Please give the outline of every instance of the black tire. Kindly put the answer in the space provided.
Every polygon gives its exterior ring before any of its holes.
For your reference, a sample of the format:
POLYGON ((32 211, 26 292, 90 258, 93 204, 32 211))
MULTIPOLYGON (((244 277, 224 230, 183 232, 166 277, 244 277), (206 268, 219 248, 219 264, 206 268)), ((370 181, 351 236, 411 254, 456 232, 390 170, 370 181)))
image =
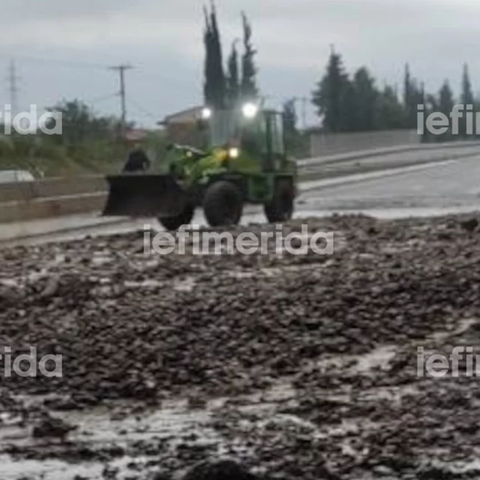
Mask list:
POLYGON ((241 191, 233 183, 226 181, 219 181, 212 184, 208 189, 205 195, 204 204, 204 211, 206 219, 211 227, 217 227, 237 225, 241 219, 243 211, 243 197, 241 191))
POLYGON ((190 224, 192 220, 194 215, 195 209, 192 205, 187 205, 182 213, 176 216, 170 217, 162 217, 158 218, 158 220, 163 227, 168 231, 177 231, 181 226, 190 224))
POLYGON ((264 210, 269 223, 278 223, 287 221, 291 219, 294 211, 294 200, 295 198, 294 189, 290 182, 288 183, 282 183, 278 185, 273 199, 271 203, 265 205, 264 210))

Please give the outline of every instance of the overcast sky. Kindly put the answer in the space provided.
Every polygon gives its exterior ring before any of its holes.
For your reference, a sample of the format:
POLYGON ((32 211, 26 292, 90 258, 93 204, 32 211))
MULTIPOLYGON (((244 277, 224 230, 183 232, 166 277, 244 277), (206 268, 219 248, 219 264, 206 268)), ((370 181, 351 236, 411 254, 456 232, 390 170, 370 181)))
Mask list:
MULTIPOLYGON (((136 68, 127 74, 129 119, 148 125, 172 112, 202 103, 203 31, 202 0, 0 0, 1 9, 0 22, 0 106, 10 102, 8 76, 9 58, 16 59, 19 107, 25 110, 31 102, 41 107, 52 105, 63 98, 81 98, 101 113, 118 113, 119 98, 113 96, 118 90, 118 76, 106 66, 129 62, 136 68)), ((401 86, 405 61, 409 61, 413 75, 426 82, 427 90, 436 90, 446 77, 458 91, 463 63, 469 63, 475 91, 480 91, 480 1, 473 0, 216 0, 221 29, 226 51, 235 38, 241 36, 240 10, 245 10, 253 25, 262 94, 271 95, 271 103, 278 104, 288 97, 310 96, 315 83, 323 74, 331 43, 342 54, 349 72, 362 65, 369 67, 382 86, 385 81, 401 86)))

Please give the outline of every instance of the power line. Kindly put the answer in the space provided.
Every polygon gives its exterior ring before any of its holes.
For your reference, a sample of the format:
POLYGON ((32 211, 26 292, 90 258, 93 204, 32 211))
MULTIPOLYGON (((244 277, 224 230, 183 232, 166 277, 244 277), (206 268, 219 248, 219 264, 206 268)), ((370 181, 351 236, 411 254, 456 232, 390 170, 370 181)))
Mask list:
POLYGON ((137 68, 136 71, 144 77, 148 77, 151 79, 155 79, 163 83, 168 81, 169 85, 169 88, 175 88, 177 92, 183 91, 187 92, 193 89, 191 83, 186 80, 180 76, 176 77, 163 74, 158 74, 151 71, 137 68))
POLYGON ((130 99, 129 98, 129 103, 133 105, 135 107, 146 116, 147 116, 153 119, 158 120, 159 115, 156 115, 150 111, 149 111, 141 106, 141 105, 130 99))
POLYGON ((85 102, 91 104, 108 100, 119 97, 118 96, 118 93, 113 93, 115 94, 108 94, 104 95, 89 99, 83 100, 81 100, 85 102))

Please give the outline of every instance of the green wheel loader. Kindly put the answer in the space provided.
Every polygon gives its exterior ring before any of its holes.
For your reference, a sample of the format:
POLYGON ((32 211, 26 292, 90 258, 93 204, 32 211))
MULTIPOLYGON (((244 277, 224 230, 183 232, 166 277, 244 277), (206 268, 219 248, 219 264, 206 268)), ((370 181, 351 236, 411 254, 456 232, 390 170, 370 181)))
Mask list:
POLYGON ((271 223, 278 223, 290 219, 293 213, 296 190, 296 174, 295 163, 287 159, 283 129, 284 119, 282 114, 276 111, 260 110, 253 104, 248 104, 238 111, 204 111, 204 131, 209 138, 209 148, 203 150, 177 145, 172 147, 173 158, 169 165, 169 172, 165 174, 125 174, 107 177, 110 191, 103 216, 156 217, 167 230, 175 230, 191 222, 196 208, 203 208, 206 219, 211 227, 231 226, 240 223, 244 204, 263 205, 267 220, 271 223))

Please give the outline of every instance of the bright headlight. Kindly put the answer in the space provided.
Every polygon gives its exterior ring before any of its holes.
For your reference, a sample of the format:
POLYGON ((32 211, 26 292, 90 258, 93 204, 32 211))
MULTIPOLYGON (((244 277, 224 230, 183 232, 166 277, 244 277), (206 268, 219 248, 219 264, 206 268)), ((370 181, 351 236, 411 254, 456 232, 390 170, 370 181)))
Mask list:
POLYGON ((243 105, 242 110, 244 117, 250 119, 254 118, 257 115, 258 111, 258 107, 256 104, 252 103, 245 103, 247 104, 243 105))
POLYGON ((238 148, 234 147, 229 149, 229 157, 234 159, 239 157, 240 153, 240 150, 238 148))
POLYGON ((207 107, 206 107, 204 108, 203 108, 201 113, 202 119, 207 120, 211 118, 213 114, 213 110, 207 107))

